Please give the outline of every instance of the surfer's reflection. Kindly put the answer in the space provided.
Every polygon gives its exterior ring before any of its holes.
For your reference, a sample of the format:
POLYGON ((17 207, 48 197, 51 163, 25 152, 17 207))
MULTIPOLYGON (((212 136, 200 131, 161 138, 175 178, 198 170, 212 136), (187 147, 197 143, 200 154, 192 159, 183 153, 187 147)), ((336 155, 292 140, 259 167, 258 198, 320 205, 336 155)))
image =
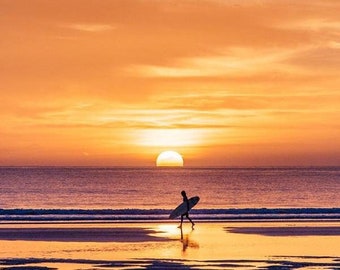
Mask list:
POLYGON ((199 244, 195 241, 191 240, 190 237, 193 231, 193 228, 189 233, 183 234, 183 230, 181 226, 180 231, 181 229, 181 236, 182 248, 182 252, 185 253, 188 247, 197 249, 199 248, 199 244))

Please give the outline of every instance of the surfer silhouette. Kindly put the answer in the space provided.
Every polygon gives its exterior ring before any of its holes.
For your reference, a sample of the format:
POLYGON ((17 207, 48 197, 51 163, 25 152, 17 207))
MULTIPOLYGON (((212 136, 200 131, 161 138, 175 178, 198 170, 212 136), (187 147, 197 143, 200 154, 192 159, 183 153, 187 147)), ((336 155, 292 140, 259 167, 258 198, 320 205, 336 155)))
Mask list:
POLYGON ((183 218, 185 217, 191 222, 192 226, 193 229, 195 224, 194 222, 193 222, 189 216, 189 199, 188 199, 185 191, 183 191, 185 190, 181 191, 181 194, 183 198, 183 202, 185 202, 187 206, 187 211, 185 213, 181 215, 181 222, 179 226, 179 228, 182 228, 183 218))

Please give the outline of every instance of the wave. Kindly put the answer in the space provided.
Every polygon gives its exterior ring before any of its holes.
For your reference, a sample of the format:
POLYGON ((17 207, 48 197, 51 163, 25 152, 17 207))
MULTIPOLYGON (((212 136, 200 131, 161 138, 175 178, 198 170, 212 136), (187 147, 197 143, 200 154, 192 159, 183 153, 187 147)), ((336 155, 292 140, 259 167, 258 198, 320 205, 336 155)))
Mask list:
MULTIPOLYGON (((166 209, 0 209, 0 222, 33 221, 102 221, 114 222, 135 221, 162 221, 169 220, 169 215, 172 210, 166 209)), ((340 208, 252 208, 246 208, 242 209, 191 209, 190 214, 194 220, 210 221, 251 220, 290 220, 294 219, 309 220, 340 220, 340 208)))

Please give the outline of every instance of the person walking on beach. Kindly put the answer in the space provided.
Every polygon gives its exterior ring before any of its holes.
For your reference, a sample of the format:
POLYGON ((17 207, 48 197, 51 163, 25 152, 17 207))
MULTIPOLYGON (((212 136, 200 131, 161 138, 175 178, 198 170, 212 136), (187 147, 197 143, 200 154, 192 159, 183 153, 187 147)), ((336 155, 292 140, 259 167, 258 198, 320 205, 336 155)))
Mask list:
POLYGON ((183 189, 183 191, 181 191, 181 194, 183 198, 183 202, 185 202, 187 206, 187 210, 186 213, 182 214, 181 217, 181 223, 179 227, 180 228, 182 228, 182 225, 184 216, 191 222, 192 226, 193 229, 195 224, 194 222, 193 222, 189 216, 189 201, 187 197, 186 193, 183 189))

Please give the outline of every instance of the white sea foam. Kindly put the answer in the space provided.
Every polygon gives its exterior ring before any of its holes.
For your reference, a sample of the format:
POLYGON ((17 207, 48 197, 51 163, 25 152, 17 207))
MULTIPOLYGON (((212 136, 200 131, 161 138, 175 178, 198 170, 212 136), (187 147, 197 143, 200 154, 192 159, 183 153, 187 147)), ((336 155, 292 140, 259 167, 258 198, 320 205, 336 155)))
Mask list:
MULTIPOLYGON (((167 209, 97 209, 90 210, 79 209, 0 209, 0 221, 78 221, 111 221, 115 222, 124 221, 169 221, 168 217, 171 210, 167 209)), ((196 220, 213 221, 242 220, 290 220, 294 219, 327 220, 340 220, 340 208, 280 208, 272 209, 262 208, 258 209, 254 208, 248 208, 246 209, 194 209, 190 211, 191 217, 196 220)))

